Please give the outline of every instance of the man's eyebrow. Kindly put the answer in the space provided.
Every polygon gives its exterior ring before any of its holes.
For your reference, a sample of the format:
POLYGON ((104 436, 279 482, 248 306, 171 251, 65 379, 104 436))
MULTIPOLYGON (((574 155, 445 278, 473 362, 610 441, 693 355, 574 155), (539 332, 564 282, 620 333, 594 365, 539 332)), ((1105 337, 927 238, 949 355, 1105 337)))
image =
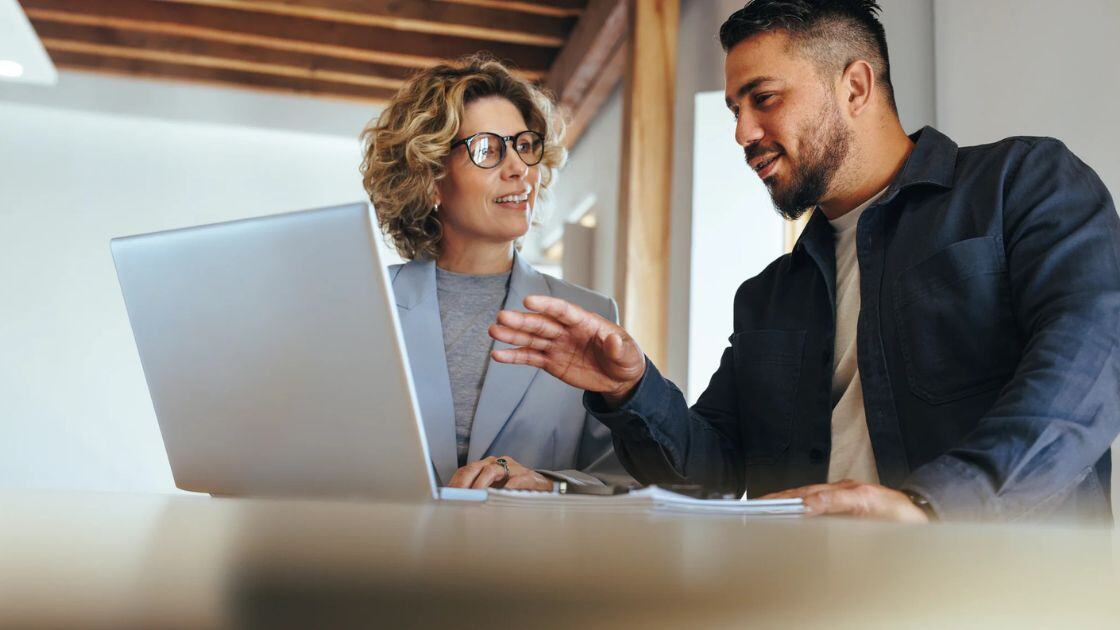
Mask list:
MULTIPOLYGON (((741 99, 760 85, 767 82, 778 81, 777 77, 765 76, 761 76, 759 77, 755 77, 738 88, 736 92, 736 99, 741 99)), ((731 98, 724 99, 729 107, 733 104, 731 98)))

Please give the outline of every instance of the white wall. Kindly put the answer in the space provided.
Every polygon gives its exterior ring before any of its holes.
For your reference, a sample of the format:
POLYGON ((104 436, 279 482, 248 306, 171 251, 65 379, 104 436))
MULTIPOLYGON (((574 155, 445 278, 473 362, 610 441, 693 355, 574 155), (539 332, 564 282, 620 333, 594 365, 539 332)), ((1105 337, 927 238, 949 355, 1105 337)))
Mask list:
POLYGON ((67 70, 59 72, 59 83, 52 87, 0 82, 0 101, 52 107, 58 109, 99 112, 133 117, 190 122, 206 122, 226 125, 332 135, 354 139, 367 122, 378 113, 378 108, 352 101, 330 100, 278 93, 235 89, 182 82, 148 80, 67 70))
POLYGON ((1117 117, 1120 89, 1120 6, 1116 0, 1073 0, 1060 4, 1039 0, 938 0, 935 4, 937 117, 940 127, 961 145, 985 143, 1013 135, 1045 135, 1060 138, 1101 176, 1115 198, 1120 192, 1120 123, 1117 117))
POLYGON ((934 21, 933 0, 879 0, 882 11, 880 17, 887 35, 891 69, 891 77, 900 119, 905 130, 910 134, 926 125, 936 126, 935 65, 933 25, 934 21))
POLYGON ((110 237, 364 199, 357 167, 360 159, 355 129, 351 137, 275 131, 239 126, 119 116, 0 101, 0 349, 0 487, 58 487, 106 490, 172 491, 173 485, 108 249, 110 237))

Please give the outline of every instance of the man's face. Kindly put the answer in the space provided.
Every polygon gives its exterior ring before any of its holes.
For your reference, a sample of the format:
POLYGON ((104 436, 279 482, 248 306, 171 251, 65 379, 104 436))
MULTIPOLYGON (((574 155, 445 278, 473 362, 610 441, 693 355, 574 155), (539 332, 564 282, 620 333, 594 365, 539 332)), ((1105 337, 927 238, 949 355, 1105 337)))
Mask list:
POLYGON ((728 53, 725 64, 725 94, 727 105, 736 118, 736 140, 744 149, 746 160, 767 186, 778 211, 788 219, 796 219, 828 196, 835 176, 849 153, 852 134, 838 106, 834 91, 834 79, 822 77, 816 66, 790 46, 787 33, 777 31, 754 36, 734 46, 728 53))

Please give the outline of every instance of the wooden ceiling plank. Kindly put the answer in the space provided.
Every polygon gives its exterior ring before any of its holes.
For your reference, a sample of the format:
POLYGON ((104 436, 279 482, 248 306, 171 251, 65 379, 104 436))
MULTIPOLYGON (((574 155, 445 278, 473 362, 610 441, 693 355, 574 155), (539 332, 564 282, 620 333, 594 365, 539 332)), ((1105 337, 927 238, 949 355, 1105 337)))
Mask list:
POLYGON ((340 46, 293 41, 275 37, 230 32, 222 30, 177 24, 152 22, 123 18, 107 17, 40 9, 29 9, 25 12, 33 21, 96 26, 141 32, 192 37, 204 40, 238 44, 253 45, 290 51, 383 63, 408 67, 423 67, 437 63, 433 59, 354 49, 340 46))
MULTIPOLYGON (((38 9, 28 9, 27 14, 36 23, 53 22, 63 24, 81 25, 110 28, 127 31, 197 38, 205 41, 226 43, 232 45, 245 45, 319 56, 391 65, 407 69, 427 67, 436 64, 440 60, 429 58, 416 58, 375 51, 363 50, 331 45, 293 41, 279 38, 227 32, 221 30, 173 24, 147 22, 123 18, 114 18, 38 9)), ((516 73, 531 81, 540 80, 544 74, 540 72, 515 69, 516 73)))
POLYGON ((558 48, 562 46, 574 22, 573 17, 511 12, 487 7, 445 5, 427 0, 404 2, 395 0, 172 0, 184 4, 195 4, 262 12, 371 26, 379 26, 397 30, 448 35, 529 45, 558 48))
POLYGON ((42 38, 43 43, 49 53, 61 52, 82 53, 111 58, 122 58, 191 66, 220 69, 305 79, 312 79, 397 90, 403 82, 399 80, 387 79, 371 75, 365 76, 326 70, 306 69, 285 65, 272 64, 217 57, 185 54, 160 50, 145 49, 48 38, 42 38))
POLYGON ((587 0, 444 0, 433 0, 437 2, 492 8, 510 11, 562 17, 578 17, 582 13, 587 0))
POLYGON ((317 97, 356 101, 380 106, 389 100, 395 92, 381 88, 373 88, 315 80, 296 80, 225 69, 202 68, 141 60, 102 57, 93 55, 60 51, 52 56, 56 64, 63 69, 131 77, 143 77, 162 80, 184 81, 193 83, 317 97))
POLYGON ((413 71, 405 67, 320 56, 248 45, 209 41, 192 38, 84 25, 78 25, 32 20, 32 25, 50 50, 93 51, 92 46, 102 46, 103 54, 139 58, 156 58, 152 55, 178 55, 183 58, 183 63, 214 67, 259 67, 261 72, 273 74, 311 78, 319 77, 359 85, 373 85, 397 89, 413 71))
POLYGON ((621 42, 626 38, 628 13, 626 0, 591 0, 585 12, 573 30, 567 45, 561 50, 548 74, 545 84, 556 96, 562 106, 574 111, 584 99, 591 86, 611 61, 621 42))
POLYGON ((529 71, 544 71, 550 64, 555 52, 547 48, 438 35, 410 33, 383 28, 288 17, 206 6, 180 4, 168 1, 132 0, 21 0, 27 14, 37 19, 104 25, 210 38, 340 56, 361 56, 371 61, 416 67, 430 66, 442 60, 484 50, 529 71))

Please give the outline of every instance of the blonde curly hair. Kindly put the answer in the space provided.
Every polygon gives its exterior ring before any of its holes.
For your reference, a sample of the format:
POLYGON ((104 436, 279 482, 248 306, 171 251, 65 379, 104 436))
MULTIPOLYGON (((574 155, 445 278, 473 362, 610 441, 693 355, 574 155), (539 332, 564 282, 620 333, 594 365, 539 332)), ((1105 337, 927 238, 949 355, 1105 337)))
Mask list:
POLYGON ((434 206, 437 182, 446 176, 445 158, 459 130, 465 107, 475 100, 489 96, 501 96, 517 107, 531 130, 537 131, 544 138, 545 150, 540 164, 542 192, 554 182, 558 170, 565 162, 568 153, 560 142, 565 126, 549 96, 539 88, 516 76, 502 63, 483 55, 474 55, 419 71, 405 83, 376 120, 362 131, 363 159, 360 169, 365 189, 374 205, 378 224, 404 259, 435 258, 439 256, 442 227, 434 206))

